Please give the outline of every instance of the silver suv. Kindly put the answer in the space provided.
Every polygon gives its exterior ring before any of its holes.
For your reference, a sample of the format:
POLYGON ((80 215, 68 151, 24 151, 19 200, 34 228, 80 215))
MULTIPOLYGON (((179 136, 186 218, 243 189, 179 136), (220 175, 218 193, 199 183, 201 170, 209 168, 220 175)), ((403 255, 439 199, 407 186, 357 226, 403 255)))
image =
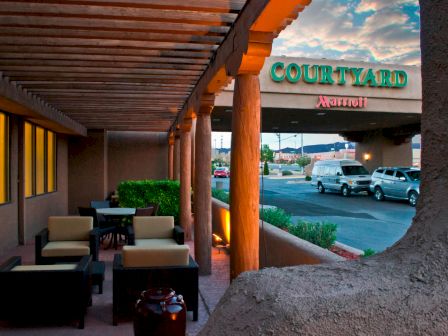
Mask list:
POLYGON ((381 201, 387 198, 407 200, 411 206, 415 206, 419 197, 420 175, 420 170, 412 167, 379 167, 373 172, 371 179, 370 190, 377 201, 381 201))

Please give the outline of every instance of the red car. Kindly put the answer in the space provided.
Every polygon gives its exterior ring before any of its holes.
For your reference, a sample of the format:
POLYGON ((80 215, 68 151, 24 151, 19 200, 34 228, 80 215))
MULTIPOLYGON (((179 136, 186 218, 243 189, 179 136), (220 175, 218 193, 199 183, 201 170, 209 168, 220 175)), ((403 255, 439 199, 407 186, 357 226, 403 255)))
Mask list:
POLYGON ((219 167, 214 170, 214 174, 213 174, 215 178, 220 177, 221 177, 225 178, 230 177, 230 171, 225 167, 219 167))

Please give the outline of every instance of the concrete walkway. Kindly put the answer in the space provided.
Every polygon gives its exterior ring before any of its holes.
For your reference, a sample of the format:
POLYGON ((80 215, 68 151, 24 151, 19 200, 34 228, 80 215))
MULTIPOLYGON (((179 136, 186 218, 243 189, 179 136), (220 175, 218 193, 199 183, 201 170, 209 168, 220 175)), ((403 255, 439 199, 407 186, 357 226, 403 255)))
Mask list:
MULTIPOLYGON (((112 261, 115 253, 120 253, 120 250, 108 250, 100 249, 100 259, 106 263, 106 271, 104 285, 104 291, 102 295, 97 294, 97 288, 93 288, 93 304, 87 311, 84 331, 77 329, 75 324, 71 325, 44 325, 20 327, 15 326, 13 327, 4 321, 0 321, 0 335, 5 336, 9 335, 20 336, 44 336, 87 335, 89 336, 102 335, 112 336, 133 335, 133 325, 131 320, 127 321, 120 321, 118 326, 112 326, 112 261)), ((199 320, 196 322, 192 321, 192 313, 188 313, 187 318, 187 335, 192 336, 197 335, 207 321, 210 314, 215 308, 225 291, 229 285, 229 256, 223 251, 213 248, 212 261, 212 275, 208 276, 200 276, 199 283, 199 289, 200 293, 199 302, 199 320)), ((20 246, 0 255, 0 263, 2 263, 11 256, 22 256, 22 264, 34 264, 34 246, 31 242, 25 246, 20 246)), ((192 256, 194 253, 194 247, 192 242, 188 242, 192 256)), ((61 293, 61 300, 63 300, 65 294, 61 293)))

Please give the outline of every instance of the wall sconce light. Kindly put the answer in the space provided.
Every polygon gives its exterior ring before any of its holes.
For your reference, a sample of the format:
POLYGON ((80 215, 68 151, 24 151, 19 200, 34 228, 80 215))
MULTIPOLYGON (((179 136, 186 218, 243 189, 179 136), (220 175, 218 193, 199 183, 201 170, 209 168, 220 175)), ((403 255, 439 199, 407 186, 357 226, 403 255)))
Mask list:
POLYGON ((369 161, 371 158, 371 157, 370 153, 365 153, 363 156, 365 161, 369 161))
POLYGON ((212 246, 218 248, 219 254, 222 248, 224 251, 228 252, 229 244, 226 244, 222 238, 216 234, 212 234, 212 246))

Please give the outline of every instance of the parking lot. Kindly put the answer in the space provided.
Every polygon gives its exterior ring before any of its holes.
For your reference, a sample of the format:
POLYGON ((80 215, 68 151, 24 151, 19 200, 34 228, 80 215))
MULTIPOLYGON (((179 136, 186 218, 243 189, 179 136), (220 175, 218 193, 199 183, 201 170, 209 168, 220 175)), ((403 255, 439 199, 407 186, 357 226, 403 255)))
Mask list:
MULTIPOLYGON (((344 197, 339 194, 333 193, 319 194, 316 189, 302 178, 268 177, 260 178, 260 203, 277 206, 292 215, 293 221, 299 218, 311 221, 325 221, 338 224, 337 241, 362 250, 370 248, 378 252, 391 246, 402 237, 410 225, 415 214, 415 208, 410 206, 404 201, 389 201, 379 202, 363 193, 353 194, 349 197, 344 197)), ((220 178, 213 179, 212 186, 216 188, 216 182, 222 182, 224 189, 228 191, 229 179, 220 178)))

